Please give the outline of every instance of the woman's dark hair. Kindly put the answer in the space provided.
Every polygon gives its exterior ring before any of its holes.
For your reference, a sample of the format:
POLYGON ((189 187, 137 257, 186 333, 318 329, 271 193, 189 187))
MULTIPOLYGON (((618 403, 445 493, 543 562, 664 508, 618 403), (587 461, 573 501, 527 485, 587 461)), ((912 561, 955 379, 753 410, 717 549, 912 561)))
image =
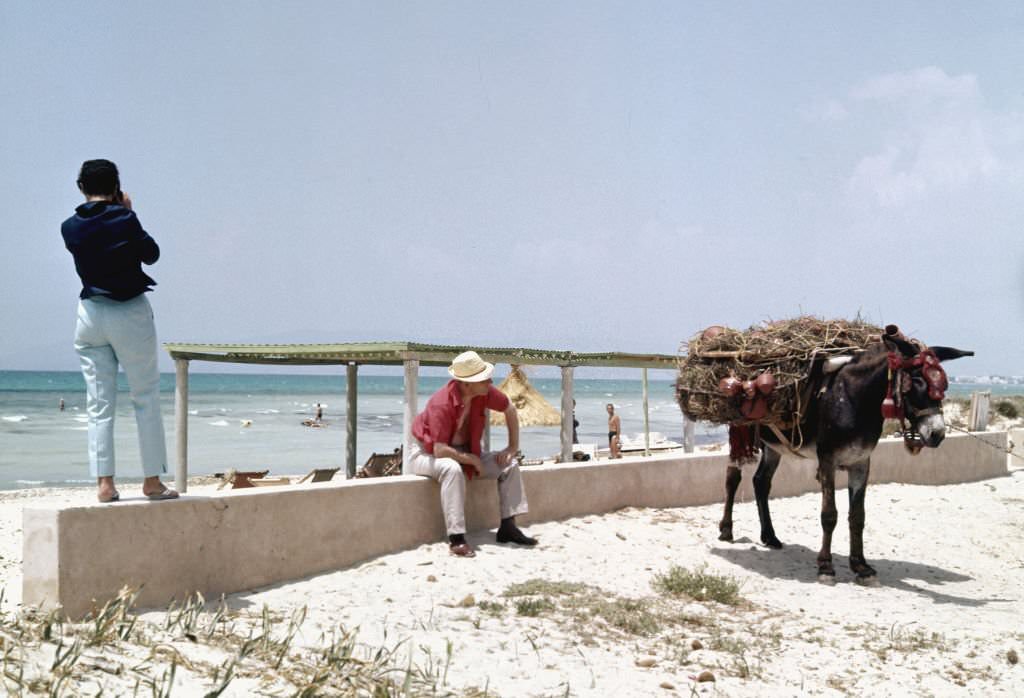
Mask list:
POLYGON ((116 164, 104 158, 84 161, 79 174, 78 183, 84 194, 92 196, 103 196, 112 195, 119 190, 119 175, 116 164))

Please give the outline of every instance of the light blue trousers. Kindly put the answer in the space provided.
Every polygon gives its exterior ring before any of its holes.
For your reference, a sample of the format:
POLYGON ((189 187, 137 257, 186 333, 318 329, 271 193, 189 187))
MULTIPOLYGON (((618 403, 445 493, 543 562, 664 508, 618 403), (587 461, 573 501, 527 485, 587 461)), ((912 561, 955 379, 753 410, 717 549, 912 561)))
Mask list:
POLYGON ((93 477, 115 476, 114 422, 116 405, 118 364, 123 368, 129 387, 137 424, 143 474, 147 477, 167 473, 165 435, 160 407, 157 341, 152 309, 144 293, 128 301, 120 302, 103 297, 80 300, 78 308, 75 343, 87 389, 88 436, 90 471, 93 477))

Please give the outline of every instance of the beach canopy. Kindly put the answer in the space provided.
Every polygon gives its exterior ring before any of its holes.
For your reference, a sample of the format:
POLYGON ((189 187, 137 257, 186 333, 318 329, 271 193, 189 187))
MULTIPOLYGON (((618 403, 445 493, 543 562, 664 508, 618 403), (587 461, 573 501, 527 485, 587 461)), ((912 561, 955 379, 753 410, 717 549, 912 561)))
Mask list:
POLYGON ((438 345, 413 342, 378 342, 311 344, 212 344, 171 342, 163 345, 173 359, 250 364, 308 365, 348 364, 365 365, 401 365, 413 359, 423 366, 448 366, 456 355, 468 350, 475 350, 486 362, 567 367, 624 367, 677 370, 679 358, 674 355, 609 352, 586 353, 548 349, 483 347, 463 345, 438 345))
MULTIPOLYGON (((561 425, 561 459, 567 462, 572 459, 572 433, 571 422, 573 370, 578 367, 638 368, 642 370, 642 385, 646 397, 647 369, 678 370, 678 357, 674 355, 612 352, 578 352, 549 349, 426 344, 417 342, 360 342, 354 343, 280 344, 253 344, 165 343, 164 347, 175 362, 175 416, 176 466, 175 483, 179 492, 186 492, 188 467, 188 378, 190 361, 202 361, 244 364, 305 365, 346 365, 346 421, 345 440, 347 477, 355 477, 358 416, 358 369, 366 365, 394 365, 404 367, 403 473, 409 473, 408 458, 413 440, 411 427, 418 411, 418 379, 421 366, 447 367, 457 355, 473 349, 486 361, 497 364, 555 366, 561 368, 562 380, 561 409, 554 414, 567 414, 566 420, 534 421, 532 405, 541 404, 547 409, 536 411, 544 414, 554 410, 538 393, 535 399, 527 397, 520 412, 523 423, 561 425)), ((645 396, 644 400, 645 434, 647 429, 645 396)))
MULTIPOLYGON (((520 426, 559 426, 561 422, 560 412, 543 397, 530 383, 524 371, 519 365, 513 364, 509 374, 498 387, 500 391, 507 395, 516 408, 520 426)), ((505 417, 502 412, 490 411, 490 422, 492 426, 500 426, 505 424, 505 417)))

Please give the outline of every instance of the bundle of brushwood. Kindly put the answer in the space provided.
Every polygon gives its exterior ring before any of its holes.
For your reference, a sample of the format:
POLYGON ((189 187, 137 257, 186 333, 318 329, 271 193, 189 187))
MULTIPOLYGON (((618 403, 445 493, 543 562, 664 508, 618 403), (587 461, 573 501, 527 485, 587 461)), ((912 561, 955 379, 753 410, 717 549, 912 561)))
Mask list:
POLYGON ((736 425, 762 423, 788 429, 799 421, 810 396, 809 388, 816 364, 827 358, 852 354, 880 340, 882 329, 861 320, 825 320, 809 316, 802 316, 794 319, 766 322, 743 331, 714 325, 697 334, 681 348, 676 396, 683 412, 689 419, 736 425))

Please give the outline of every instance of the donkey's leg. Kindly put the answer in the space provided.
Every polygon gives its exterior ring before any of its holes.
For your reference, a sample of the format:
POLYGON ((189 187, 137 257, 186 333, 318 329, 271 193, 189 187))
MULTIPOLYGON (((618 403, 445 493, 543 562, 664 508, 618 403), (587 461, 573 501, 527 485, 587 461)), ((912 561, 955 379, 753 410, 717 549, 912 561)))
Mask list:
POLYGON ((771 518, 768 500, 771 488, 772 479, 781 459, 781 455, 772 448, 763 446, 759 466, 753 478, 753 484, 758 510, 761 527, 761 542, 768 547, 779 549, 784 546, 776 537, 771 518))
POLYGON ((741 469, 737 466, 731 465, 727 467, 726 480, 726 496, 723 517, 719 525, 720 533, 719 540, 732 542, 733 538, 732 523, 733 525, 732 514, 735 495, 741 480, 741 469))
POLYGON ((818 581, 827 584, 835 584, 835 573, 833 565, 831 550, 832 535, 837 523, 838 516, 835 500, 835 467, 830 458, 823 458, 819 451, 819 470, 818 475, 822 490, 821 523, 823 532, 822 545, 817 558, 818 570, 818 581))
POLYGON ((870 583, 876 579, 876 572, 866 561, 863 554, 863 531, 865 523, 865 497, 870 467, 870 461, 865 461, 850 467, 848 471, 849 477, 848 491, 849 497, 850 563, 850 568, 856 574, 858 583, 870 583))

